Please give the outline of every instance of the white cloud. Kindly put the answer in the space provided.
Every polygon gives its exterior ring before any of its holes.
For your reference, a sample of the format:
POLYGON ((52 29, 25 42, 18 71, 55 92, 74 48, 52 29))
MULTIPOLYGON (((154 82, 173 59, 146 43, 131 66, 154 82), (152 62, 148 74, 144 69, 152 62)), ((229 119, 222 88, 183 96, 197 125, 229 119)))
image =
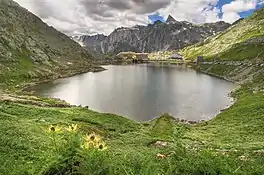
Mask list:
POLYGON ((256 8, 257 2, 256 0, 235 0, 237 1, 232 1, 231 3, 223 5, 222 10, 223 14, 224 13, 237 12, 235 13, 246 11, 251 10, 256 8))
POLYGON ((222 20, 226 21, 227 22, 232 23, 239 19, 240 19, 240 15, 238 13, 234 12, 226 12, 228 13, 223 13, 222 20))
POLYGON ((190 22, 199 23, 210 22, 219 20, 217 15, 218 11, 215 7, 213 6, 217 4, 218 0, 180 0, 176 1, 172 1, 170 5, 170 6, 164 8, 159 11, 164 17, 168 16, 170 14, 177 20, 181 21, 185 20, 190 22))
POLYGON ((264 0, 259 0, 258 3, 260 5, 264 5, 264 0))
POLYGON ((240 19, 240 17, 239 13, 242 12, 250 10, 255 9, 257 5, 260 1, 258 3, 257 0, 235 0, 237 1, 232 1, 231 3, 223 5, 222 10, 223 14, 222 18, 223 20, 231 23, 239 19, 240 19))
MULTIPOLYGON (((148 15, 159 12, 165 19, 170 13, 176 20, 183 21, 187 21, 195 23, 214 22, 221 20, 218 14, 222 11, 214 6, 217 4, 218 0, 14 0, 41 18, 45 22, 59 30, 69 35, 90 34, 103 33, 108 34, 114 30, 114 29, 122 26, 129 27, 137 25, 147 25, 149 22, 148 15)), ((255 8, 256 0, 237 0, 231 2, 231 3, 223 6, 223 20, 230 22, 232 22, 239 18, 238 12, 244 11, 255 8)), ((258 0, 259 4, 264 0, 258 0)))

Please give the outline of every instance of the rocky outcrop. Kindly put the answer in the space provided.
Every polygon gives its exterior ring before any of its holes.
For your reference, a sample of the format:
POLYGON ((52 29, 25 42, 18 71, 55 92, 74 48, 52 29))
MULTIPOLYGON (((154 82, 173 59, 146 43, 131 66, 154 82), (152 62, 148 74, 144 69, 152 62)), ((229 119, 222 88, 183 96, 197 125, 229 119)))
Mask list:
MULTIPOLYGON (((149 52, 169 50, 176 50, 184 47, 191 44, 197 43, 203 40, 209 36, 213 35, 226 29, 231 25, 222 21, 214 23, 208 23, 201 25, 197 25, 184 21, 177 21, 170 15, 165 23, 157 20, 154 24, 150 24, 147 26, 136 26, 131 28, 123 27, 116 29, 108 36, 101 42, 101 50, 96 49, 97 52, 101 52, 103 54, 116 54, 120 52, 130 51, 139 52, 149 52)), ((88 45, 84 45, 88 49, 94 49, 88 45)))
POLYGON ((173 24, 177 22, 171 15, 169 15, 166 21, 166 24, 173 24))
POLYGON ((242 44, 246 45, 251 44, 262 44, 263 46, 264 42, 264 37, 262 36, 258 37, 251 38, 243 42, 245 43, 242 44))
POLYGON ((102 34, 99 34, 90 36, 89 35, 77 36, 72 37, 73 40, 77 42, 87 50, 94 56, 99 56, 101 52, 102 54, 101 46, 101 42, 108 36, 106 36, 102 34))

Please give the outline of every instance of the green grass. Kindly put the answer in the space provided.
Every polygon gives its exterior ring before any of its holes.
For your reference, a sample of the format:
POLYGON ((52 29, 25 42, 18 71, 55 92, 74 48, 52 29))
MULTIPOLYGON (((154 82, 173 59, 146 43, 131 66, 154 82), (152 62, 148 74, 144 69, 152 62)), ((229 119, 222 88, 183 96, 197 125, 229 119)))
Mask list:
POLYGON ((204 65, 200 65, 200 68, 204 71, 213 75, 220 76, 220 77, 224 77, 224 76, 229 74, 232 70, 236 68, 236 66, 230 65, 208 65, 210 64, 206 65, 206 64, 204 65))
POLYGON ((264 56, 264 45, 258 44, 251 44, 245 45, 241 44, 237 44, 233 46, 229 49, 228 50, 221 53, 216 57, 220 60, 229 60, 229 58, 233 58, 231 59, 235 61, 240 61, 253 58, 263 58, 264 56))
MULTIPOLYGON (((264 108, 264 78, 263 73, 253 75, 253 80, 245 84, 232 95, 238 99, 233 106, 220 114, 212 120, 196 125, 186 125, 176 122, 173 117, 166 114, 150 122, 138 123, 113 114, 98 113, 82 107, 73 107, 63 101, 40 97, 12 94, 2 94, 0 100, 0 174, 35 174, 49 175, 54 174, 150 174, 195 174, 199 175, 206 174, 263 174, 264 170, 263 166, 264 134, 263 130, 264 108), (101 135, 109 149, 104 151, 88 150, 81 149, 82 139, 84 135, 92 132, 101 135), (66 127, 71 124, 78 124, 79 127, 77 141, 64 132, 56 135, 56 146, 54 146, 53 136, 47 132, 50 125, 66 127), (158 141, 166 142, 167 146, 154 145, 158 141), (168 156, 164 159, 157 157, 158 154, 168 156)), ((219 76, 227 77, 236 74, 237 66, 218 65, 200 65, 200 70, 219 76)), ((256 72, 261 72, 261 69, 255 69, 246 76, 256 72)), ((15 86, 11 83, 8 87, 15 86)))
POLYGON ((197 58, 197 56, 203 56, 207 59, 211 59, 215 58, 221 60, 232 60, 236 61, 249 60, 255 59, 257 57, 263 58, 263 44, 257 44, 251 45, 253 44, 244 45, 244 42, 250 39, 255 38, 263 38, 264 34, 264 8, 262 8, 249 17, 241 21, 235 25, 231 27, 225 31, 215 36, 208 38, 205 41, 182 49, 178 52, 183 55, 186 59, 193 60, 197 58))
MULTIPOLYGON (((72 171, 84 174, 169 174, 173 173, 184 174, 245 174, 248 172, 259 174, 264 171, 263 167, 257 166, 263 163, 263 156, 253 153, 253 150, 258 150, 263 148, 263 133, 261 120, 263 116, 253 117, 258 114, 262 114, 264 103, 247 104, 248 100, 262 99, 264 95, 258 94, 249 99, 242 99, 234 106, 230 110, 225 112, 215 119, 207 123, 196 126, 186 126, 177 124, 172 118, 166 115, 156 120, 144 124, 136 123, 125 118, 110 114, 102 114, 81 108, 48 108, 29 105, 22 105, 18 103, 0 102, 0 122, 1 126, 0 131, 1 135, 0 150, 1 157, 0 162, 0 172, 4 174, 38 174, 59 171, 72 171), (57 144, 61 147, 62 151, 57 151, 53 149, 53 143, 47 130, 51 124, 55 124, 66 127, 73 122, 80 126, 79 132, 83 135, 87 133, 95 132, 102 135, 108 147, 106 151, 99 152, 93 151, 81 152, 81 155, 76 154, 71 154, 64 139, 59 139, 61 135, 58 134, 57 144), (156 147, 151 144, 160 139, 169 143, 167 147, 156 147), (164 159, 155 158, 157 153, 166 154, 173 153, 168 158, 164 159), (236 153, 231 151, 225 155, 218 151, 219 149, 238 150, 236 153), (77 160, 82 162, 82 164, 69 170, 70 165, 74 164, 77 160), (245 162, 238 159, 242 155, 246 155, 249 160, 245 162), (249 126, 237 125, 238 121, 251 124, 249 126), (242 108, 245 112, 243 116, 237 115, 242 108)), ((79 149, 79 145, 75 145, 74 150, 79 149)))
POLYGON ((250 151, 263 149, 264 142, 263 139, 264 129, 263 131, 264 108, 264 93, 258 93, 256 94, 244 95, 240 97, 234 105, 227 110, 223 112, 215 118, 205 125, 203 124, 196 126, 191 128, 191 132, 188 135, 199 140, 203 140, 207 143, 221 149, 228 149, 250 151))

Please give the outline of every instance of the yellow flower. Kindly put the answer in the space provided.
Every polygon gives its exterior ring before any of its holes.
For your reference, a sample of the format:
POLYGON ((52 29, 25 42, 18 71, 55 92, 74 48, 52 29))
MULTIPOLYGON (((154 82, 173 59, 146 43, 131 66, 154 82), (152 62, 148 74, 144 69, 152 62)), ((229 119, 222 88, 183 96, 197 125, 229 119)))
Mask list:
POLYGON ((99 151, 103 151, 107 149, 106 144, 104 142, 100 142, 102 143, 97 144, 97 148, 99 151))
POLYGON ((78 129, 78 125, 77 124, 73 124, 69 126, 66 130, 70 132, 76 132, 78 129))
POLYGON ((96 143, 100 142, 101 139, 99 135, 98 137, 95 133, 93 133, 89 135, 86 135, 84 139, 86 139, 84 140, 88 142, 92 142, 96 143))
POLYGON ((81 148, 84 149, 89 149, 89 146, 87 144, 83 144, 82 146, 81 144, 81 148))
POLYGON ((61 128, 56 125, 52 125, 48 128, 48 132, 54 132, 55 133, 56 132, 60 132, 61 130, 61 128))
POLYGON ((91 141, 87 142, 86 142, 82 145, 81 146, 82 149, 88 149, 95 148, 95 143, 91 141))

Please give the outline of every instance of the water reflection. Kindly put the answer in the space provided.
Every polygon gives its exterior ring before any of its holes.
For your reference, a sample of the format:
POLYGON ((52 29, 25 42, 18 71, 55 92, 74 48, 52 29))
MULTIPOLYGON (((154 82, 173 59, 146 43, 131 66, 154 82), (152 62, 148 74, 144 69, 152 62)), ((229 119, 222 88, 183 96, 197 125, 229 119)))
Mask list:
POLYGON ((171 115, 189 120, 193 120, 208 119, 216 114, 223 108, 231 104, 230 100, 227 96, 230 91, 237 86, 232 83, 197 72, 184 66, 152 65, 130 65, 128 66, 106 66, 107 71, 96 73, 90 73, 79 75, 73 77, 57 80, 53 82, 40 85, 33 87, 37 95, 60 98, 66 100, 72 104, 88 106, 96 111, 114 113, 122 115, 138 121, 145 121, 150 120, 164 112, 170 113, 171 115))

